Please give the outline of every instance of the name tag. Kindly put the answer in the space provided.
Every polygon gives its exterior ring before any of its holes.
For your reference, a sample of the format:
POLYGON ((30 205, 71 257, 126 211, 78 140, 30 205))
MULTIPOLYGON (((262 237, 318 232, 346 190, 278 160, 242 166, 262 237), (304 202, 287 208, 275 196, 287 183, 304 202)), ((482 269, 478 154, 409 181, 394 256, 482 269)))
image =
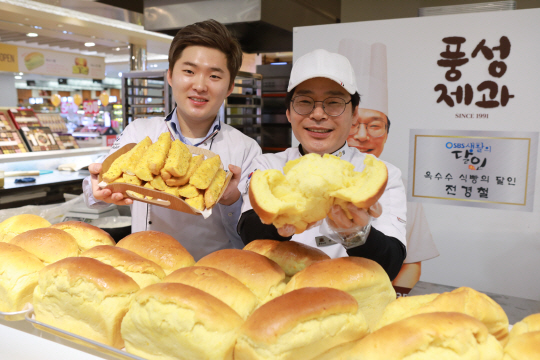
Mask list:
POLYGON ((317 247, 324 247, 332 245, 337 244, 336 242, 329 238, 325 236, 319 236, 315 238, 317 247))

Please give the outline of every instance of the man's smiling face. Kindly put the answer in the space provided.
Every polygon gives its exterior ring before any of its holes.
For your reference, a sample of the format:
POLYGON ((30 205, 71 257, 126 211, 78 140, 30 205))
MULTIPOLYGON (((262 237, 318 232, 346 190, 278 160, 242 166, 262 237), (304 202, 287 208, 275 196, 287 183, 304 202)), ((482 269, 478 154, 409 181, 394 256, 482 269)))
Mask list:
POLYGON ((368 130, 369 124, 381 124, 379 126, 383 126, 388 130, 388 122, 387 117, 385 114, 375 110, 359 108, 357 112, 358 115, 355 119, 351 128, 347 141, 349 146, 357 148, 362 152, 371 154, 377 157, 380 157, 387 139, 388 133, 386 129, 383 136, 376 137, 370 136, 368 130))
POLYGON ((317 102, 315 108, 310 114, 302 115, 298 114, 291 105, 286 113, 288 119, 291 124, 293 132, 297 140, 301 143, 303 148, 306 153, 316 153, 321 154, 328 153, 332 153, 342 147, 345 143, 351 128, 353 117, 353 111, 351 103, 347 104, 344 111, 341 115, 333 117, 327 115, 323 110, 321 101, 323 101, 329 97, 339 97, 343 99, 348 103, 351 99, 351 95, 340 85, 334 81, 327 78, 317 77, 305 81, 298 85, 295 89, 293 97, 300 95, 305 95, 310 97, 317 102))

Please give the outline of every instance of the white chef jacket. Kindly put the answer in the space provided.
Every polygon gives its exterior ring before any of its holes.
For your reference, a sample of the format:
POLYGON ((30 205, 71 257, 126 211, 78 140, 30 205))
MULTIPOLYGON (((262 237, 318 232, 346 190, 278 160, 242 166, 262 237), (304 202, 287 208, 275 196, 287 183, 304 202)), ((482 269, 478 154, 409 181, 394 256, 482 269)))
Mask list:
MULTIPOLYGON (((164 232, 176 238, 190 253, 197 260, 214 251, 227 248, 242 248, 244 245, 236 231, 237 223, 240 215, 242 196, 237 202, 229 206, 218 204, 212 208, 212 215, 205 220, 202 215, 193 215, 138 201, 134 201, 131 206, 132 222, 132 233, 141 231, 152 230, 164 232)), ((241 182, 247 178, 250 162, 263 152, 257 142, 234 128, 220 121, 218 116, 212 125, 205 139, 199 144, 192 144, 181 134, 176 109, 165 118, 158 117, 135 120, 119 135, 110 151, 109 155, 128 143, 137 143, 141 141, 147 136, 155 143, 161 133, 169 131, 174 139, 179 139, 186 144, 210 150, 220 156, 224 169, 228 171, 228 165, 232 164, 242 168, 241 182)), ((85 201, 88 207, 95 208, 107 206, 108 204, 93 198, 90 177, 83 179, 83 188, 85 201)))
MULTIPOLYGON (((404 186, 401 177, 401 171, 396 167, 388 163, 383 161, 387 167, 388 171, 388 181, 385 191, 379 200, 383 210, 381 217, 373 219, 372 226, 386 235, 397 238, 406 246, 406 195, 404 186)), ((298 148, 296 147, 274 154, 264 154, 255 158, 251 164, 250 174, 256 170, 277 169, 282 170, 284 166, 288 161, 296 159, 302 156, 298 148)), ((366 155, 362 153, 357 149, 346 144, 341 148, 332 154, 355 165, 355 171, 362 171, 364 168, 364 160, 366 155)), ((315 238, 322 235, 318 226, 292 236, 292 240, 306 244, 313 247, 317 247, 315 238)), ((318 247, 323 251, 332 258, 343 257, 348 256, 344 247, 339 244, 318 247)), ((242 213, 252 209, 249 198, 248 191, 248 182, 245 186, 239 185, 243 195, 242 213)))

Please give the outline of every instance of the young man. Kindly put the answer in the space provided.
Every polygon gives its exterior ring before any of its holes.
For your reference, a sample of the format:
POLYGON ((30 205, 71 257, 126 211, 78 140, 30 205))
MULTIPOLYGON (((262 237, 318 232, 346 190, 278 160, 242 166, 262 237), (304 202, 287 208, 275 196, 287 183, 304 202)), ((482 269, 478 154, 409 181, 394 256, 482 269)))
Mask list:
POLYGON ((161 231, 174 237, 197 259, 219 249, 244 246, 235 230, 240 213, 242 201, 238 187, 239 182, 248 175, 248 167, 253 158, 261 154, 261 148, 256 142, 232 127, 223 123, 218 116, 218 112, 226 97, 234 90, 234 80, 242 62, 242 52, 239 44, 223 25, 213 20, 191 24, 179 31, 173 40, 169 52, 169 68, 167 78, 172 90, 177 107, 165 118, 160 117, 134 120, 117 139, 110 152, 112 153, 126 144, 140 142, 148 135, 154 143, 162 132, 170 132, 172 139, 179 139, 186 144, 204 148, 220 155, 224 167, 232 172, 233 176, 219 204, 213 208, 212 216, 206 219, 202 217, 184 213, 126 198, 120 193, 112 193, 107 189, 102 190, 97 185, 97 176, 101 169, 101 164, 92 164, 89 168, 92 175, 84 180, 83 185, 87 206, 94 208, 113 203, 119 205, 131 205, 132 219, 132 232, 151 230, 161 231))
MULTIPOLYGON (((352 163, 357 171, 362 171, 365 154, 347 145, 347 140, 360 99, 357 89, 354 72, 348 60, 344 56, 319 49, 300 57, 295 63, 292 70, 286 100, 288 104, 287 117, 292 126, 293 133, 300 143, 299 148, 290 148, 283 152, 275 154, 265 154, 258 157, 251 163, 251 170, 282 169, 286 162, 300 157, 308 153, 332 154, 352 163)), ((353 221, 348 220, 339 206, 334 206, 331 210, 333 219, 339 228, 358 228, 367 225, 370 215, 379 216, 372 220, 370 232, 364 245, 346 250, 340 245, 322 246, 326 244, 318 226, 292 236, 294 229, 287 225, 279 229, 262 223, 249 202, 248 186, 242 187, 244 202, 238 230, 245 244, 257 239, 295 240, 321 249, 334 258, 342 256, 357 256, 369 258, 379 263, 387 272, 391 280, 397 275, 406 255, 405 227, 406 199, 400 171, 390 163, 385 163, 388 169, 388 183, 385 191, 374 209, 358 209, 349 203, 348 208, 353 215, 353 221)))

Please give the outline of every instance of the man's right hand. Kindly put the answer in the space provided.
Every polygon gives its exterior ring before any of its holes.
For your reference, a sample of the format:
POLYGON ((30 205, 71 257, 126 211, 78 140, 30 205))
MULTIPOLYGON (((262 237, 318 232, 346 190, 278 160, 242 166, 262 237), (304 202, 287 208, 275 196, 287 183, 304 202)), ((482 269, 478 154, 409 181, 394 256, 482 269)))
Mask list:
POLYGON ((133 202, 133 200, 129 198, 125 198, 122 193, 112 193, 112 191, 108 189, 101 189, 98 185, 98 176, 101 171, 102 167, 102 163, 93 163, 88 166, 91 177, 92 191, 95 199, 109 203, 112 203, 118 205, 131 205, 133 202))

